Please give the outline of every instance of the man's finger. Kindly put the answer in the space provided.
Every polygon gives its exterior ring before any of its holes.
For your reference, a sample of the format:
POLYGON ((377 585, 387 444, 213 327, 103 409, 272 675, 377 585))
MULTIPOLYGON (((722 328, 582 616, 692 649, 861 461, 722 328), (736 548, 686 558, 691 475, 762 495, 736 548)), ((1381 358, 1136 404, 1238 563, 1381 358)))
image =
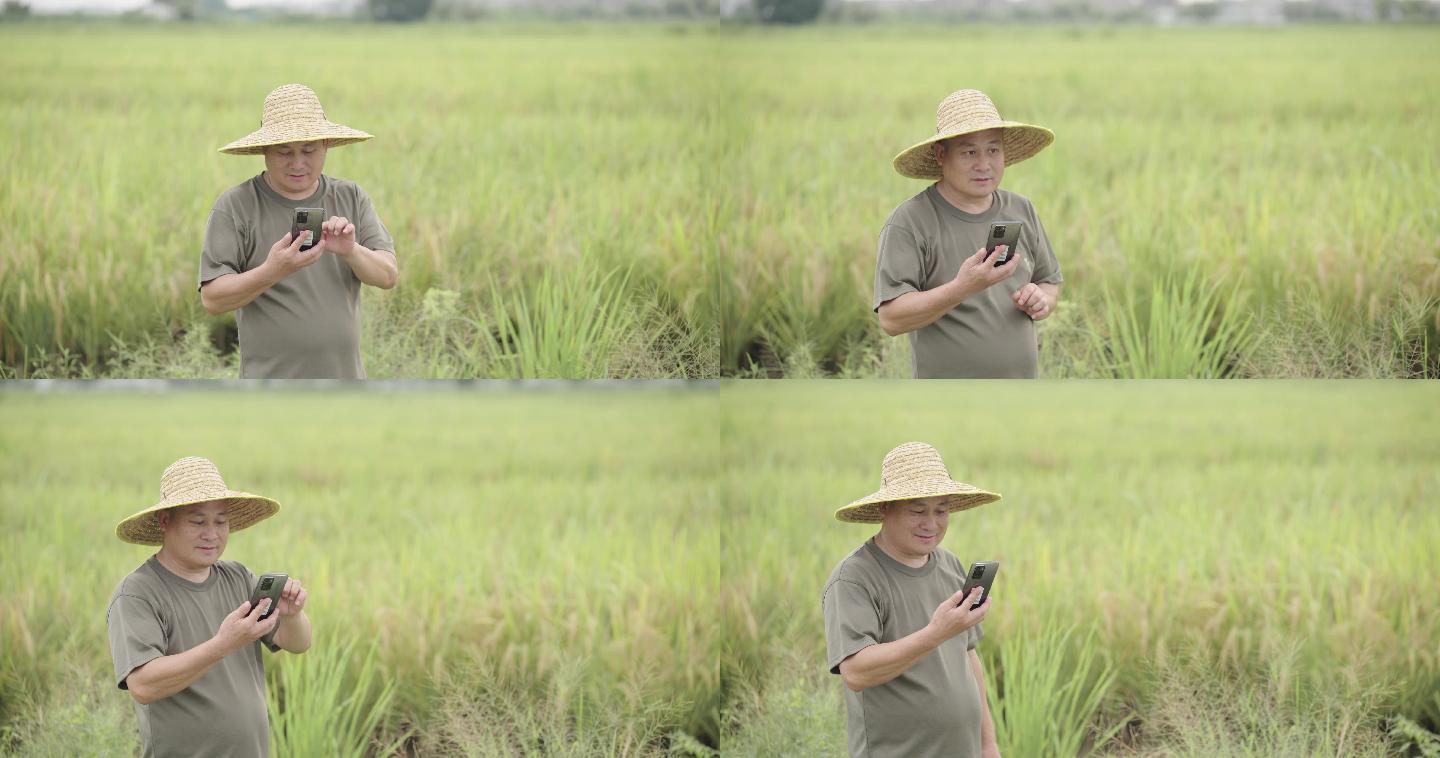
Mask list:
POLYGON ((307 242, 307 238, 312 234, 309 230, 302 230, 295 238, 289 246, 289 252, 293 254, 299 251, 300 247, 307 242))
POLYGON ((246 616, 251 609, 251 603, 247 600, 238 607, 227 616, 227 621, 237 619, 246 616))
POLYGON ((259 617, 269 608, 270 600, 268 597, 260 600, 250 612, 247 616, 253 621, 258 621, 259 617))
POLYGON ((353 236, 355 232, 355 227, 353 223, 347 223, 347 224, 342 231, 342 235, 347 236, 353 236))

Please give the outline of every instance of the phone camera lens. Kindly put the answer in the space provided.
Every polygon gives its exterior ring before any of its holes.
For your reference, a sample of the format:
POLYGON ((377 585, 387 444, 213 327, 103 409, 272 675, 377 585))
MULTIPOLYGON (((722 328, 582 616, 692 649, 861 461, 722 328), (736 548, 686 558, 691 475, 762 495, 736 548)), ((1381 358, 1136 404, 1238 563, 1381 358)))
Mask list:
POLYGON ((297 219, 299 223, 307 223, 308 219, 308 212, 298 212, 297 215, 297 219))
POLYGON ((997 226, 993 236, 996 238, 1002 238, 1004 235, 1006 227, 1002 226, 997 226))
POLYGON ((271 586, 273 580, 267 578, 262 582, 261 587, 262 590, 268 590, 271 586))

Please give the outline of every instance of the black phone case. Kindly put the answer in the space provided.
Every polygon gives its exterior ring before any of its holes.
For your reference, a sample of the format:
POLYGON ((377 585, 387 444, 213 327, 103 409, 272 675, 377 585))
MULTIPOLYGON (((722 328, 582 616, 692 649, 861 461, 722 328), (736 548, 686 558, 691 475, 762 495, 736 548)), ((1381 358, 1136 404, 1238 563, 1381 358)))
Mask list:
POLYGON ((292 227, 291 231, 292 241, 303 231, 308 230, 312 232, 311 240, 298 249, 305 252, 320 243, 322 235, 321 226, 325 218, 325 210, 321 208, 296 208, 292 214, 292 227), (302 212, 307 212, 307 221, 301 225, 298 220, 298 215, 302 212))
POLYGON ((983 588, 980 598, 971 605, 971 609, 977 608, 987 600, 991 591, 991 586, 998 572, 998 561, 979 561, 972 565, 963 589, 966 596, 978 584, 983 588))
POLYGON ((986 242, 987 258, 994 253, 996 248, 1001 245, 1005 245, 1007 249, 1002 257, 997 257, 992 266, 1000 267, 1009 261, 1011 257, 1015 255, 1019 237, 1024 223, 1016 221, 997 221, 990 224, 986 242), (1004 226, 1004 231, 1000 237, 996 237, 996 228, 1004 226))
POLYGON ((288 574, 264 574, 258 578, 256 586, 252 589, 251 604, 251 611, 260 600, 267 597, 271 598, 271 606, 260 616, 259 620, 268 619, 278 608, 280 597, 288 580, 288 574), (267 579, 272 579, 270 589, 262 591, 261 588, 267 579))

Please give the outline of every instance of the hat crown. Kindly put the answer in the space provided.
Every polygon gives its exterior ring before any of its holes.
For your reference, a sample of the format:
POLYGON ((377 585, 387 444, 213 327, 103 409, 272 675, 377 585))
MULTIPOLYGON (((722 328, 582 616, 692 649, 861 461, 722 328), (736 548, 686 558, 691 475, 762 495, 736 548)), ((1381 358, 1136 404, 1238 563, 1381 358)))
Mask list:
POLYGON ((161 497, 163 502, 185 502, 206 499, 212 496, 217 499, 227 497, 229 492, 216 465, 211 461, 202 457, 184 457, 171 464, 162 475, 161 484, 161 497))
POLYGON ((882 489, 893 487, 902 482, 937 480, 950 480, 951 478, 937 450, 929 444, 917 442, 909 442, 896 447, 887 454, 882 464, 882 489))
POLYGON ((990 125, 998 125, 1003 121, 996 107, 989 97, 979 90, 965 89, 954 92, 941 101, 937 109, 937 123, 936 134, 963 132, 990 125))
POLYGON ((261 121, 262 127, 287 123, 325 121, 325 113, 315 92, 307 86, 300 84, 287 84, 276 88, 266 97, 261 121))

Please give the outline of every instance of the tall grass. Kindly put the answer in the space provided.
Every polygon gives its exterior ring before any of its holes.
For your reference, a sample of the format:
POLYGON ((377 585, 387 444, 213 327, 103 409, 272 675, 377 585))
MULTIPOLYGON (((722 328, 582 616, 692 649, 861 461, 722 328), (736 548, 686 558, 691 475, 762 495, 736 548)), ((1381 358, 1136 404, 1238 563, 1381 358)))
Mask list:
POLYGON ((403 732, 386 745, 371 745, 388 711, 395 692, 395 683, 380 680, 374 645, 362 646, 357 638, 335 634, 325 636, 314 649, 298 656, 284 656, 272 664, 271 686, 267 690, 267 705, 270 727, 270 751, 277 755, 324 755, 339 758, 363 758, 376 752, 382 755, 393 753, 410 734, 403 732))
MULTIPOLYGON (((1024 631, 1002 643, 996 679, 1002 683, 994 696, 993 715, 1001 754, 1076 756, 1091 737, 1089 730, 1116 676, 1115 670, 1103 659, 1093 633, 1071 641, 1077 627, 1052 622, 1043 625, 1036 631, 1024 631)), ((1124 720, 1117 720, 1092 737, 1095 744, 1104 744, 1124 726, 1124 720)))
MULTIPOLYGON (((1257 329, 1253 356, 1233 372, 1241 376, 1414 376, 1440 367, 1439 255, 1440 154, 1434 141, 1414 139, 1418 129, 1435 129, 1440 113, 1432 94, 1440 84, 1440 32, 1429 27, 1198 29, 880 26, 815 28, 782 35, 737 36, 730 41, 726 68, 734 78, 736 108, 749 114, 734 232, 719 240, 729 263, 722 371, 808 374, 850 364, 888 342, 869 311, 878 233, 890 211, 925 185, 894 174, 889 158, 933 130, 936 104, 949 92, 970 86, 990 93, 1003 116, 1050 126, 1058 137, 1051 148, 1006 172, 1002 185, 1034 201, 1066 277, 1058 312, 1039 325, 1041 342, 1069 339, 1054 327, 1070 328, 1080 339, 1066 349, 1041 354, 1044 376, 1107 376, 1107 369, 1083 344, 1087 332, 1114 343, 1112 305, 1144 300, 1170 271, 1192 271, 1205 284, 1242 300, 1257 329), (1406 314, 1408 328, 1399 334, 1388 330, 1395 314, 1406 314), (1364 339, 1326 339, 1359 333, 1364 339)), ((866 376, 885 372, 884 364, 872 364, 866 376)))
POLYGON ((1206 285, 1193 270, 1185 276, 1157 280, 1143 301, 1132 294, 1116 295, 1106 289, 1104 315, 1108 340, 1092 333, 1095 351, 1108 357, 1106 367, 1115 378, 1132 379, 1165 378, 1221 378, 1232 374, 1234 365, 1247 359, 1254 346, 1255 334, 1251 317, 1244 312, 1237 298, 1224 296, 1217 287, 1206 285))
MULTIPOLYGON (((1168 676, 1183 689, 1264 684, 1288 670, 1310 695, 1281 701, 1300 713, 1245 727, 1257 744, 1342 746, 1354 735, 1383 740, 1384 719, 1399 715, 1433 729, 1440 721, 1434 690, 1440 679, 1440 619, 1424 609, 1440 579, 1430 545, 1440 543, 1440 517, 1430 505, 1440 491, 1440 425, 1434 387, 1399 383, 1043 382, 1022 400, 982 384, 953 386, 786 382, 784 386, 726 385, 721 433, 739 475, 726 486, 742 541, 722 601, 734 624, 727 658, 733 680, 751 683, 753 706, 734 724, 736 745, 810 745, 824 736, 783 733, 790 721, 843 734, 838 680, 826 674, 800 683, 787 667, 792 660, 823 673, 824 653, 819 591, 836 562, 875 531, 833 521, 833 509, 877 488, 879 461, 892 446, 911 439, 937 445, 954 477, 1004 494, 1002 501, 953 516, 943 545, 967 562, 995 558, 1003 563, 980 650, 994 695, 1043 677, 1061 649, 1060 686, 1080 655, 1093 655, 1092 679, 1106 664, 1115 674, 1084 734, 1096 740, 1122 721, 1127 725, 1107 744, 1085 745, 1101 751, 1164 753, 1187 739, 1161 719, 1176 702, 1165 686, 1168 676), (1082 629, 1062 647, 1035 648, 1041 620, 1082 629), (1318 733, 1311 743, 1261 739, 1269 728, 1318 733), (1017 670, 1000 658, 1006 649, 1040 656, 1041 666, 1017 670), (1363 708, 1316 696, 1325 692, 1366 697, 1363 708)), ((1020 697, 1008 709, 1057 702, 1058 692, 1020 697)), ((1093 688, 1083 681, 1074 696, 1081 705, 1093 688)))
MULTIPOLYGON (((686 346, 717 339, 708 282, 715 276, 711 193, 703 180, 712 157, 699 133, 716 110, 710 35, 699 29, 469 26, 398 29, 346 24, 338 27, 354 44, 314 62, 303 74, 333 118, 377 134, 375 141, 331 151, 324 170, 364 186, 396 241, 401 280, 393 291, 366 290, 362 352, 373 376, 427 368, 409 355, 439 351, 436 344, 401 345, 396 333, 415 323, 432 288, 459 293, 458 311, 471 316, 491 311, 492 282, 510 298, 532 298, 547 271, 592 273, 597 299, 644 318, 606 355, 587 358, 598 366, 644 370, 651 376, 714 376, 714 347, 707 363, 686 346)), ((0 195, 0 358, 11 375, 26 376, 66 349, 92 374, 113 374, 122 368, 126 346, 171 342, 196 320, 233 333, 233 316, 204 317, 194 285, 205 218, 217 195, 261 171, 259 158, 217 155, 215 148, 253 128, 266 92, 297 77, 294 67, 277 62, 233 67, 259 41, 292 33, 287 26, 169 26, 97 25, 0 28, 0 128, 9 146, 0 195)), ((549 319, 581 324, 592 318, 590 297, 547 303, 549 319)), ((484 367, 511 368, 504 360, 436 366, 482 377, 484 367)))
POLYGON ((359 735, 377 711, 383 715, 372 736, 387 742, 413 728, 412 744, 424 746, 463 728, 464 713, 445 707, 446 693, 484 692, 465 671, 484 671, 495 697, 513 714, 538 709, 531 725, 579 724, 576 741, 603 738, 595 723, 613 726, 617 750, 678 731, 714 745, 726 690, 716 655, 728 633, 705 589, 720 583, 722 524, 713 488, 720 469, 711 436, 715 391, 614 386, 595 389, 402 395, 379 393, 241 393, 0 395, 0 584, 0 726, 30 724, 22 738, 55 721, 31 705, 75 698, 70 681, 95 687, 100 701, 128 709, 128 695, 113 688, 103 609, 117 581, 153 552, 116 541, 113 523, 155 500, 159 471, 184 454, 214 458, 229 484, 274 497, 284 506, 279 516, 232 536, 225 556, 262 571, 283 570, 306 584, 316 643, 303 657, 267 656, 278 713, 277 740, 328 737, 329 729, 309 728, 312 716, 359 735), (627 736, 626 718, 649 710, 651 717, 627 736), (374 660, 368 696, 364 692, 365 660, 374 660), (347 655, 343 643, 351 634, 364 642, 347 655), (312 715, 286 717, 292 705, 312 715))

